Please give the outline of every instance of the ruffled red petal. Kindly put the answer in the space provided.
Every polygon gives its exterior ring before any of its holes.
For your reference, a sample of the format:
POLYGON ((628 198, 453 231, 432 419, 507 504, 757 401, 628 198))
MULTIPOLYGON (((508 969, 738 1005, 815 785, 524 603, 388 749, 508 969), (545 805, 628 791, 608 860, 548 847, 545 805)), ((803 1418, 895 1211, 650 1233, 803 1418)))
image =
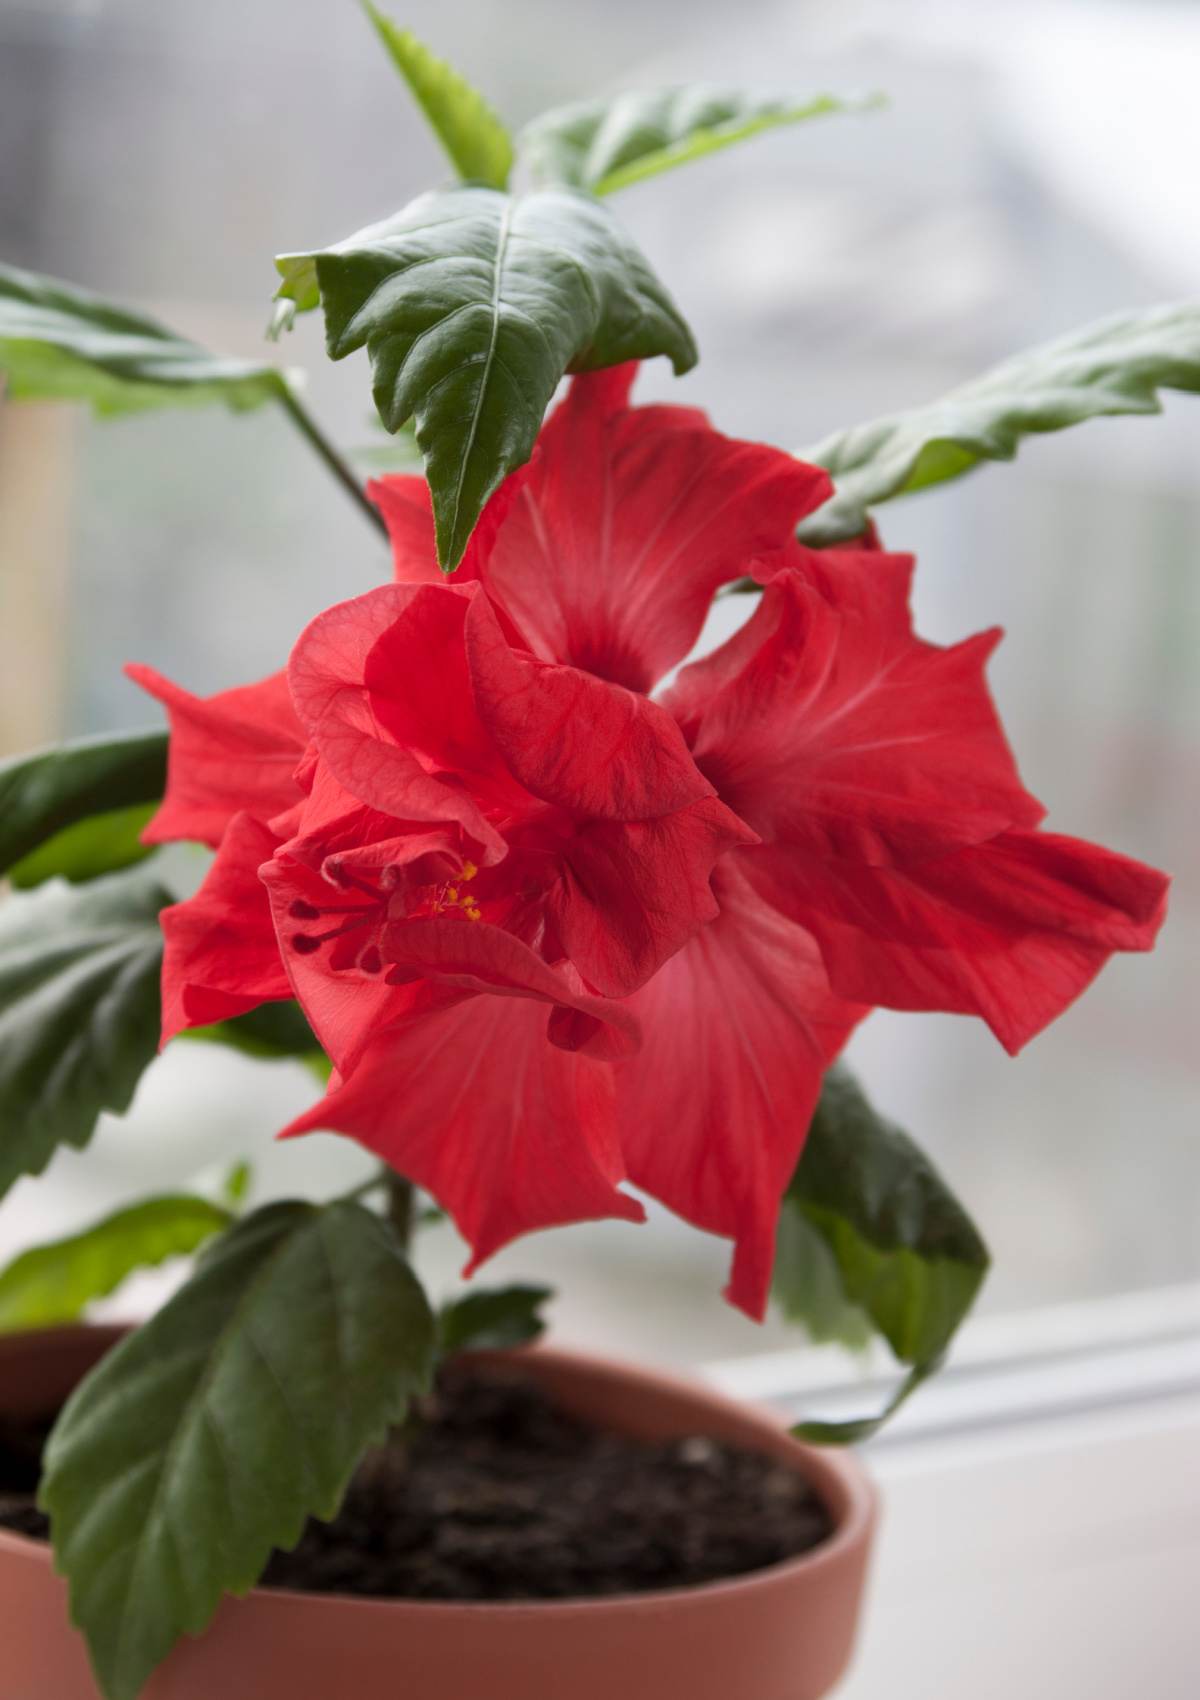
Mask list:
POLYGON ((827 498, 832 488, 827 474, 770 447, 723 437, 696 410, 626 405, 634 366, 576 376, 566 397, 544 426, 532 462, 509 481, 511 508, 496 524, 494 541, 481 545, 477 570, 489 593, 511 616, 541 660, 561 662, 644 693, 692 649, 717 586, 748 571, 755 556, 781 548, 800 518, 827 498))
POLYGON ((815 942, 807 932, 764 904, 744 879, 744 861, 759 853, 752 850, 725 859, 713 879, 721 914, 686 945, 629 1002, 643 1026, 643 1050, 617 1068, 618 1110, 629 1179, 696 1226, 737 1241, 727 1298, 758 1320, 764 1313, 773 1265, 778 1208, 803 1146, 825 1069, 866 1010, 840 1000, 830 990, 815 942))
POLYGON ((987 839, 1010 827, 1031 827, 1042 818, 1042 807, 1023 789, 986 685, 983 667, 1000 634, 988 632, 949 649, 922 642, 912 631, 906 600, 912 559, 875 553, 819 563, 812 578, 790 569, 772 579, 752 620, 714 654, 684 669, 665 701, 679 719, 698 764, 726 802, 764 838, 814 856, 877 864, 902 863, 987 839))
POLYGON ((616 1187, 624 1172, 614 1119, 613 1069, 609 1064, 547 1042, 545 1007, 525 997, 480 996, 419 1012, 378 1037, 346 1082, 335 1078, 326 1098, 284 1130, 285 1137, 323 1128, 348 1134, 434 1196, 451 1214, 474 1251, 467 1273, 509 1241, 535 1229, 609 1217, 641 1221, 643 1208, 616 1187))
POLYGON ((294 774, 306 741, 293 707, 283 670, 258 683, 222 692, 208 698, 196 697, 148 667, 130 663, 125 673, 167 708, 170 727, 167 786, 163 803, 142 835, 146 844, 191 839, 216 847, 232 817, 243 810, 266 822, 302 796, 294 774))
POLYGON ((900 868, 881 868, 809 857, 766 848, 748 852, 746 867, 761 895, 810 929, 819 942, 831 984, 844 996, 892 1008, 977 1014, 984 1019, 1007 1050, 1014 1053, 1057 1017, 1090 983, 1113 952, 1149 950, 1165 915, 1168 877, 1143 864, 1079 840, 1046 833, 1008 832, 989 842, 900 868))
POLYGON ((161 911, 165 947, 162 977, 163 1044, 185 1029, 217 1022, 246 1012, 263 1002, 291 998, 292 988, 280 956, 267 893, 259 877, 260 866, 273 854, 277 840, 266 826, 243 812, 232 819, 204 882, 192 898, 161 911))

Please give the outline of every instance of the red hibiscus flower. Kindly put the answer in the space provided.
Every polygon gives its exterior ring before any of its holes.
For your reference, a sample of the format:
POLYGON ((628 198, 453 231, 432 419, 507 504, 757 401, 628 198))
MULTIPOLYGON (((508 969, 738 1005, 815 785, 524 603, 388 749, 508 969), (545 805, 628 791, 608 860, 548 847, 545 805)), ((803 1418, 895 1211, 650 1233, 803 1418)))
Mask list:
POLYGON ((200 836, 220 849, 201 892, 166 914, 165 1033, 295 992, 336 1067, 326 1098, 285 1132, 329 1128, 352 1135, 448 1206, 480 1259, 529 1228, 641 1210, 617 1185, 625 1177, 693 1222, 737 1242, 729 1297, 755 1316, 765 1307, 779 1198, 797 1162, 824 1070, 870 1005, 978 1013, 1012 1051, 1055 1018, 1114 951, 1149 948, 1165 909, 1165 878, 1119 855, 1036 830, 1043 811, 1022 787, 983 679, 995 633, 946 649, 918 640, 907 613, 911 561, 870 547, 813 553, 794 543, 795 523, 829 494, 826 475, 770 448, 727 440, 690 409, 627 406, 632 367, 579 378, 544 430, 533 460, 495 498, 453 583, 437 572, 427 488, 419 478, 387 478, 372 488, 393 537, 397 582, 328 611, 304 632, 289 663, 290 707, 277 679, 203 703, 139 674, 166 701, 174 726, 168 792, 152 836, 200 836), (716 587, 751 570, 765 585, 758 611, 729 643, 682 673, 660 702, 647 694, 693 647, 716 587))

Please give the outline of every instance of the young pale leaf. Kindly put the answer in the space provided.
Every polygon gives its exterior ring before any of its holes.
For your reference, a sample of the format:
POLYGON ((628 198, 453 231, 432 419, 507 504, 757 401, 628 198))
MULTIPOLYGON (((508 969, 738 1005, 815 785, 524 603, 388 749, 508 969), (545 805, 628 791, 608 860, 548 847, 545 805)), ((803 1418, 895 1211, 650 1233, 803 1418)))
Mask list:
POLYGON ((6 375, 9 398, 59 399, 89 402, 100 415, 115 415, 156 407, 221 402, 236 410, 247 410, 286 395, 286 377, 272 365, 214 355, 155 321, 67 283, 0 265, 0 371, 6 375))
POLYGON ((0 873, 12 870, 15 883, 28 885, 55 874, 78 879, 114 869, 129 861, 134 815, 126 812, 161 799, 166 779, 167 733, 156 731, 81 739, 0 762, 0 873), (126 860, 104 864, 104 854, 114 854, 126 860))
POLYGON ((14 1260, 0 1275, 0 1330, 44 1327, 76 1321, 90 1303, 114 1291, 131 1273, 195 1251, 203 1242, 232 1223, 232 1213, 203 1198, 184 1194, 149 1199, 114 1213, 80 1233, 31 1249, 14 1260))
POLYGON ((464 1350, 505 1350, 529 1343, 541 1335, 547 1325, 540 1310, 553 1296, 553 1289, 532 1285, 514 1285, 503 1288, 472 1291, 444 1305, 440 1313, 439 1332, 443 1352, 448 1355, 464 1350))
MULTIPOLYGON (((783 1216, 796 1215, 823 1241, 833 1260, 846 1307, 862 1314, 912 1373, 885 1417, 935 1368, 973 1301, 988 1269, 988 1252, 976 1228, 930 1162, 903 1131, 876 1112, 850 1073, 837 1065, 828 1072, 802 1157, 783 1202, 783 1216)), ((839 1425, 804 1426, 808 1438, 860 1440, 884 1419, 880 1417, 839 1425)), ((789 1284, 786 1263, 777 1270, 777 1293, 789 1314, 805 1316, 806 1292, 789 1284)))
POLYGON ((434 56, 409 30, 401 28, 369 2, 364 0, 365 8, 379 36, 461 178, 499 189, 506 188, 513 161, 513 147, 508 131, 483 98, 452 66, 434 56))
POLYGON ((0 1197, 21 1175, 41 1172, 59 1145, 85 1146, 102 1110, 124 1112, 141 1075, 156 1052, 160 1022, 159 976, 163 949, 157 914, 171 896, 138 869, 75 888, 53 883, 31 894, 10 895, 0 906, 0 1197))
POLYGON ((121 1343, 77 1389, 58 1420, 47 1449, 41 1501, 50 1513, 57 1565, 68 1578, 73 1621, 84 1632, 105 1700, 133 1700, 180 1635, 204 1630, 224 1592, 245 1593, 258 1579, 272 1548, 294 1546, 309 1516, 333 1518, 362 1451, 403 1417, 410 1395, 428 1388, 436 1329, 426 1298, 385 1221, 345 1200, 325 1207, 283 1202, 255 1212, 214 1243, 187 1284, 149 1323, 121 1343))
POLYGON ((801 540, 819 547, 856 536, 864 530, 871 505, 957 478, 986 460, 1011 460, 1025 435, 1057 431, 1096 417, 1161 412, 1160 388, 1200 393, 1200 304, 1180 303, 1110 317, 1058 340, 1013 357, 933 403, 834 434, 801 453, 801 458, 827 468, 836 483, 836 495, 800 525, 801 540))
POLYGON ((836 113, 860 112, 881 104, 878 98, 850 100, 824 94, 815 96, 768 95, 701 84, 636 92, 571 104, 545 112, 525 127, 519 138, 520 152, 538 182, 567 184, 603 195, 777 127, 836 113))
POLYGON ((376 405, 387 429, 395 431, 412 415, 432 492, 439 558, 448 572, 458 563, 483 506, 507 474, 529 459, 546 408, 565 371, 591 369, 666 353, 679 373, 693 366, 697 354, 687 325, 635 246, 603 206, 575 191, 541 191, 516 200, 493 189, 459 188, 425 195, 399 214, 320 253, 283 256, 276 262, 284 279, 279 292, 302 309, 323 302, 329 354, 337 360, 366 345, 371 357, 376 405))

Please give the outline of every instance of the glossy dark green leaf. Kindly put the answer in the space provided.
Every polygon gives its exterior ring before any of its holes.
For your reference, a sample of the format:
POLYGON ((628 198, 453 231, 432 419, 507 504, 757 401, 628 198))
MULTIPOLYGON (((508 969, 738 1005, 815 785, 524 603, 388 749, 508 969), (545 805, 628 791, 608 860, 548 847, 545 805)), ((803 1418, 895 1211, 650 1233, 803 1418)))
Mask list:
MULTIPOLYGON (((974 1300, 988 1268, 988 1252, 974 1224, 927 1157, 899 1127, 877 1113, 847 1069, 836 1065, 827 1075, 802 1157, 783 1203, 782 1218, 795 1215, 821 1239, 831 1256, 847 1309, 863 1315, 899 1361, 913 1367, 902 1398, 934 1370, 974 1300)), ((826 1441, 862 1439, 899 1405, 899 1399, 882 1416, 842 1425, 802 1425, 806 1436, 826 1441)), ((777 1273, 777 1291, 787 1313, 804 1319, 808 1300, 803 1288, 789 1284, 786 1264, 777 1273)), ((829 1295, 826 1289, 818 1294, 817 1331, 828 1312, 829 1295)))
POLYGON ((71 878, 89 878, 101 870, 105 843, 110 852, 124 857, 130 849, 136 807, 161 800, 166 778, 167 733, 158 731, 81 739, 0 761, 0 873, 21 869, 18 883, 31 884, 56 872, 71 878))
POLYGON ((21 1175, 40 1173, 61 1143, 82 1148, 91 1136, 100 1112, 127 1110, 140 1075, 156 1053, 160 1024, 159 976, 163 951, 157 913, 172 898, 140 869, 73 887, 54 882, 28 894, 14 894, 0 902, 0 1197, 21 1175))
POLYGON ((832 114, 859 111, 881 104, 878 99, 849 100, 830 95, 766 94, 699 84, 632 92, 551 109, 527 125, 519 137, 521 157, 530 167, 537 182, 568 184, 603 195, 777 127, 832 114))
POLYGON ((1012 460, 1026 435, 1057 431, 1101 416, 1159 413, 1161 388, 1200 393, 1200 304, 1184 303, 1116 315, 1060 339, 1014 357, 932 403, 836 433, 800 453, 802 458, 827 468, 836 484, 836 496, 800 525, 801 540, 818 547, 855 536, 863 531, 872 505, 962 476, 985 460, 1012 460))
POLYGON ((443 1306, 440 1315, 440 1336, 443 1351, 448 1355, 463 1350, 504 1350, 530 1343, 544 1332, 546 1323, 541 1310, 554 1296, 552 1289, 540 1286, 516 1284, 502 1288, 473 1290, 443 1306))
POLYGON ((513 147, 508 131, 484 99, 457 71, 436 56, 409 30, 401 28, 366 0, 365 8, 392 61, 405 80, 461 178, 499 189, 506 188, 513 160, 513 147))
POLYGON ((515 199, 492 189, 459 188, 425 195, 395 216, 321 252, 283 256, 276 262, 284 279, 279 292, 302 310, 323 303, 329 354, 337 360, 366 345, 372 362, 375 401, 386 427, 396 431, 412 415, 433 497, 439 557, 446 571, 457 565, 483 506, 507 474, 528 460, 547 406, 563 374, 666 353, 680 373, 696 362, 691 334, 639 251, 606 209, 588 196, 565 190, 544 191, 515 199))
POLYGON ((41 1499, 51 1516, 56 1562, 69 1580, 72 1619, 84 1633, 105 1700, 134 1700, 179 1636, 206 1628, 224 1592, 243 1593, 256 1582, 273 1547, 293 1547, 310 1515, 331 1519, 363 1451, 403 1417, 410 1395, 428 1388, 436 1328, 427 1301, 386 1222, 345 1200, 323 1207, 291 1202, 271 1205, 246 1218, 207 1251, 189 1282, 149 1323, 121 1343, 78 1388, 59 1419, 47 1450, 41 1499))
POLYGON ((98 413, 112 415, 160 407, 218 402, 242 411, 282 397, 286 391, 285 375, 269 364, 216 356, 154 320, 67 283, 0 265, 0 369, 5 375, 10 399, 63 399, 90 403, 98 413))
POLYGON ((0 1330, 35 1328, 67 1323, 78 1319, 92 1302, 111 1293, 132 1273, 193 1252, 206 1240, 229 1226, 233 1219, 229 1211, 203 1198, 189 1195, 173 1195, 149 1199, 115 1212, 81 1232, 28 1250, 0 1272, 0 1330))

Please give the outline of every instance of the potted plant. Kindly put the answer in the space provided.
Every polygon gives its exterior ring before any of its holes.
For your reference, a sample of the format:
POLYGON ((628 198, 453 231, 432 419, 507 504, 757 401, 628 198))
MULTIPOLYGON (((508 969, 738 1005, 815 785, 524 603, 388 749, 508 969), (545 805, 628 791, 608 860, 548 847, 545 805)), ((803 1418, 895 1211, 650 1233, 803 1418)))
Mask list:
POLYGON ((165 706, 168 732, 84 739, 0 765, 0 1191, 88 1139, 102 1110, 123 1112, 158 1046, 187 1036, 313 1064, 324 1094, 283 1133, 345 1133, 379 1157, 378 1173, 350 1195, 245 1205, 242 1173, 222 1190, 144 1199, 16 1260, 0 1285, 0 1554, 5 1700, 191 1700, 429 1693, 441 1700, 660 1699, 816 1700, 837 1680, 852 1644, 875 1507, 866 1477, 848 1452, 936 1369, 983 1279, 988 1254, 971 1220, 914 1142, 874 1109, 836 1057, 872 1006, 975 1014, 1015 1053, 1081 993, 1113 952, 1150 949, 1165 912, 1166 877, 1125 856, 1051 832, 1019 778, 983 678, 994 632, 943 649, 915 635, 907 607, 912 561, 883 547, 871 515, 884 501, 1014 454, 1022 437, 1110 413, 1156 411, 1158 388, 1200 389, 1200 310, 1182 305, 1115 318, 1011 361, 935 404, 839 433, 799 456, 723 436, 695 409, 634 402, 636 363, 664 356, 682 373, 698 358, 682 312, 611 212, 610 193, 746 137, 849 104, 704 89, 659 90, 550 111, 513 140, 478 93, 373 9, 371 20, 462 179, 330 247, 282 256, 274 332, 320 308, 334 360, 366 347, 382 424, 413 433, 425 468, 361 485, 278 366, 214 356, 154 321, 61 282, 0 269, 0 361, 8 398, 75 397, 105 413, 186 403, 281 407, 391 548, 393 579, 278 638, 285 665, 269 679, 204 699, 138 662, 130 675, 165 706), (814 1333, 868 1325, 907 1372, 884 1413, 784 1432, 766 1418, 659 1374, 540 1347, 545 1289, 481 1287, 436 1308, 418 1277, 420 1222, 447 1210, 481 1262, 514 1237, 555 1224, 644 1214, 625 1181, 734 1247, 728 1301, 760 1319, 772 1294, 814 1333), (139 1329, 87 1326, 86 1308, 139 1267, 194 1254, 191 1276, 139 1329), (732 640, 681 670, 715 596, 736 592, 751 612, 732 640), (157 847, 182 840, 212 852, 199 889, 182 893, 157 847), (509 191, 514 152, 531 186, 509 191))

